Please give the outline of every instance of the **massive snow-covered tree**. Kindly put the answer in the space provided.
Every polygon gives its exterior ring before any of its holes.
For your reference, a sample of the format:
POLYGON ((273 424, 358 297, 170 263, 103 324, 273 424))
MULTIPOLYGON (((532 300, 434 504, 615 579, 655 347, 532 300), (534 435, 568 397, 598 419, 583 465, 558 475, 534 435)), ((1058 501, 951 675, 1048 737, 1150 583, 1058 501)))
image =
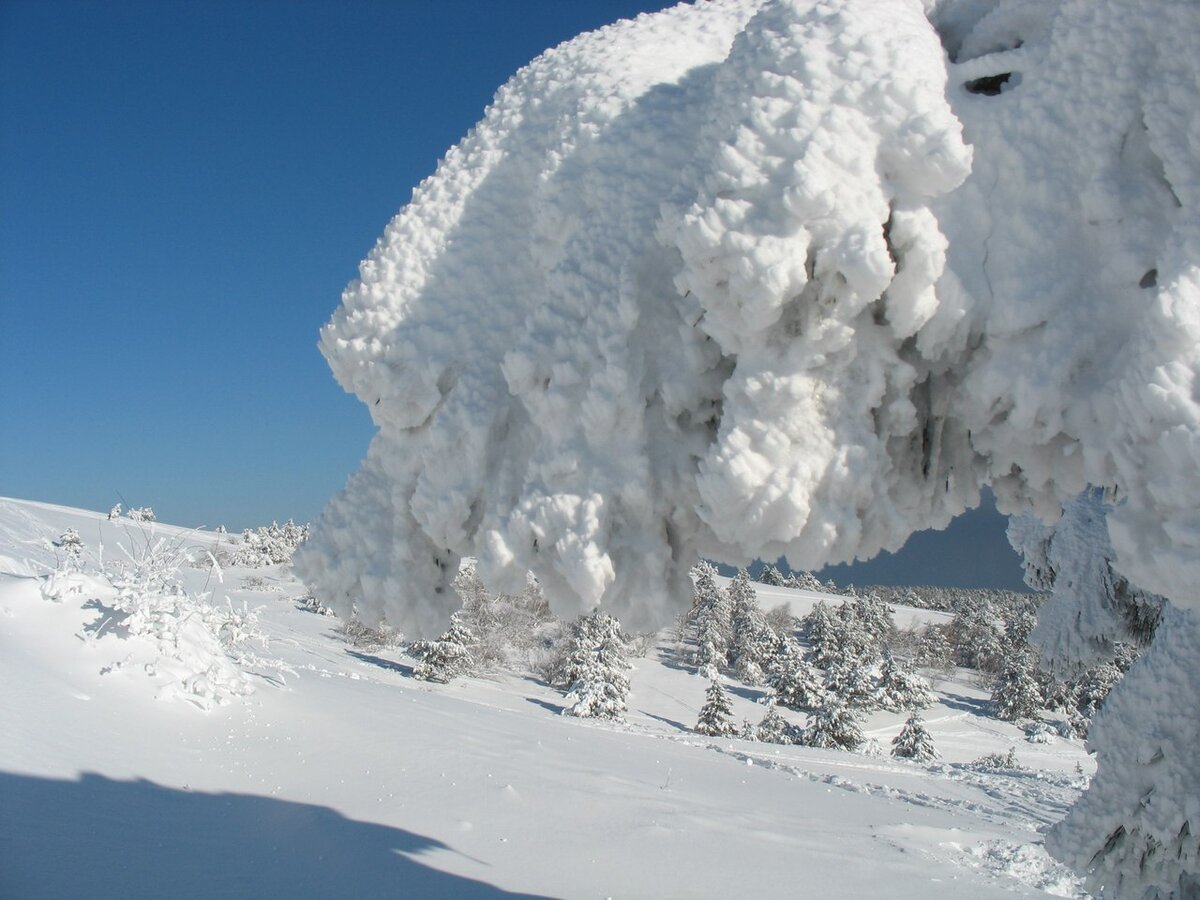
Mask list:
MULTIPOLYGON (((450 585, 462 555, 478 556, 480 577, 494 589, 517 593, 532 570, 560 616, 603 606, 634 628, 661 622, 690 595, 687 572, 700 555, 732 561, 781 557, 804 569, 895 549, 916 529, 943 526, 991 484, 1002 511, 1057 518, 1061 503, 1096 484, 1118 501, 1107 516, 1115 570, 1184 609, 1200 609, 1200 165, 1200 5, 1190 0, 995 0, 712 0, 605 28, 550 50, 503 86, 482 121, 445 159, 386 230, 322 334, 321 347, 340 382, 367 405, 379 428, 362 468, 323 513, 295 564, 317 596, 342 611, 435 635, 456 603, 450 585)), ((1193 632, 1194 613, 1181 613, 1173 640, 1193 632)))

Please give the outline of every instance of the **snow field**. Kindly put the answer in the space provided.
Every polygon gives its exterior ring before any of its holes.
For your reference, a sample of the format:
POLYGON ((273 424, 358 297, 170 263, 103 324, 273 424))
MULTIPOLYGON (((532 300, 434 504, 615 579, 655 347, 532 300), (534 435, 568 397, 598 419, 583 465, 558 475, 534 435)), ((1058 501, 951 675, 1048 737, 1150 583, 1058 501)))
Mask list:
MULTIPOLYGON (((959 678, 942 684, 926 722, 944 759, 932 767, 864 755, 702 737, 691 733, 708 682, 674 665, 668 636, 635 663, 626 726, 563 718, 563 695, 515 671, 432 686, 411 678, 412 660, 397 650, 355 650, 336 633, 336 620, 299 609, 300 586, 285 567, 226 571, 223 590, 236 604, 263 605, 259 620, 272 639, 267 650, 297 672, 283 681, 254 678, 254 693, 207 712, 161 690, 160 678, 129 666, 101 675, 111 661, 148 649, 143 639, 104 632, 91 643, 76 636, 98 613, 79 601, 50 602, 26 574, 0 575, 0 673, 8 699, 0 712, 0 894, 25 897, 396 896, 501 896, 505 892, 562 897, 795 896, 800 889, 830 896, 864 896, 886 886, 891 897, 1075 895, 1075 884, 1040 848, 1040 831, 1061 816, 1086 781, 1072 774, 1076 763, 1091 767, 1078 741, 1030 745, 1015 727, 978 715, 985 694, 959 678), (986 772, 962 764, 1013 745, 1026 771, 986 772), (265 590, 240 588, 253 575, 265 590)), ((114 543, 123 529, 93 514, 16 501, 0 501, 1 557, 44 566, 50 555, 16 534, 59 535, 67 526, 114 543)), ((735 715, 757 721, 764 711, 753 690, 730 683, 735 715)), ((898 731, 904 716, 874 713, 863 728, 883 745, 898 731)), ((764 607, 787 590, 763 588, 764 607)), ((216 540, 210 533, 192 532, 198 545, 216 540)), ((194 589, 204 572, 183 572, 194 589)))

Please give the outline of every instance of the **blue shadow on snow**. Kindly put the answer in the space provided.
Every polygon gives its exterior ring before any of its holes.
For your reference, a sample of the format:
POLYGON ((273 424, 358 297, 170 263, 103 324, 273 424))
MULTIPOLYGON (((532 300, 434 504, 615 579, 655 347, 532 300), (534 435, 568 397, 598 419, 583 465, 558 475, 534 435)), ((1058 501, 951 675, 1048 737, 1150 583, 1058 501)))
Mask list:
POLYGON ((145 780, 120 781, 89 773, 74 781, 0 773, 0 897, 34 900, 41 898, 285 898, 469 898, 475 900, 530 897, 435 869, 412 858, 428 851, 453 849, 437 840, 394 827, 349 819, 330 808, 245 794, 197 792, 164 787, 145 780))

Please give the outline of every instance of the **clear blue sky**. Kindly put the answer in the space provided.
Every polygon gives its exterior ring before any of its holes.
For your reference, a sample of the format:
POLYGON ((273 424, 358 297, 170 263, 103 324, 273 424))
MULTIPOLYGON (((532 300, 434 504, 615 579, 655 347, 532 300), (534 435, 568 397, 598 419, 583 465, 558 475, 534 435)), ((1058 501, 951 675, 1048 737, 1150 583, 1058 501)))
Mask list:
MULTIPOLYGON (((103 510, 118 500, 154 507, 161 519, 179 524, 242 527, 275 519, 310 520, 357 466, 373 431, 365 408, 338 388, 316 348, 317 332, 384 226, 446 150, 478 120, 496 88, 538 53, 582 31, 670 3, 605 0, 464 0, 301 2, 0 0, 0 494, 103 510)), ((1019 581, 1017 563, 999 535, 1002 519, 981 515, 988 541, 964 537, 961 547, 997 547, 998 560, 963 562, 986 583, 1019 581)))

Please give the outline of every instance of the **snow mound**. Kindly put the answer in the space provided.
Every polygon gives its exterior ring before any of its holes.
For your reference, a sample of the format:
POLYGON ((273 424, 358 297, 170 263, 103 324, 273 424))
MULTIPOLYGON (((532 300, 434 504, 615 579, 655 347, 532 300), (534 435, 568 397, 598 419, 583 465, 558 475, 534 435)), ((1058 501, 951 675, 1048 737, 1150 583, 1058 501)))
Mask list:
POLYGON ((603 605, 632 629, 663 621, 690 593, 686 574, 699 554, 736 562, 763 555, 807 569, 897 549, 914 529, 943 526, 992 484, 1003 511, 1034 510, 1047 519, 1088 484, 1108 486, 1122 501, 1109 516, 1117 567, 1139 586, 1192 605, 1200 578, 1200 225, 1198 5, 1187 1, 1056 3, 884 0, 715 0, 617 24, 551 49, 505 84, 484 117, 389 225, 322 334, 321 347, 340 383, 366 403, 380 429, 363 465, 318 521, 295 566, 322 601, 421 635, 437 633, 458 601, 450 587, 461 556, 478 556, 480 575, 494 588, 519 591, 531 569, 561 616, 603 605))

